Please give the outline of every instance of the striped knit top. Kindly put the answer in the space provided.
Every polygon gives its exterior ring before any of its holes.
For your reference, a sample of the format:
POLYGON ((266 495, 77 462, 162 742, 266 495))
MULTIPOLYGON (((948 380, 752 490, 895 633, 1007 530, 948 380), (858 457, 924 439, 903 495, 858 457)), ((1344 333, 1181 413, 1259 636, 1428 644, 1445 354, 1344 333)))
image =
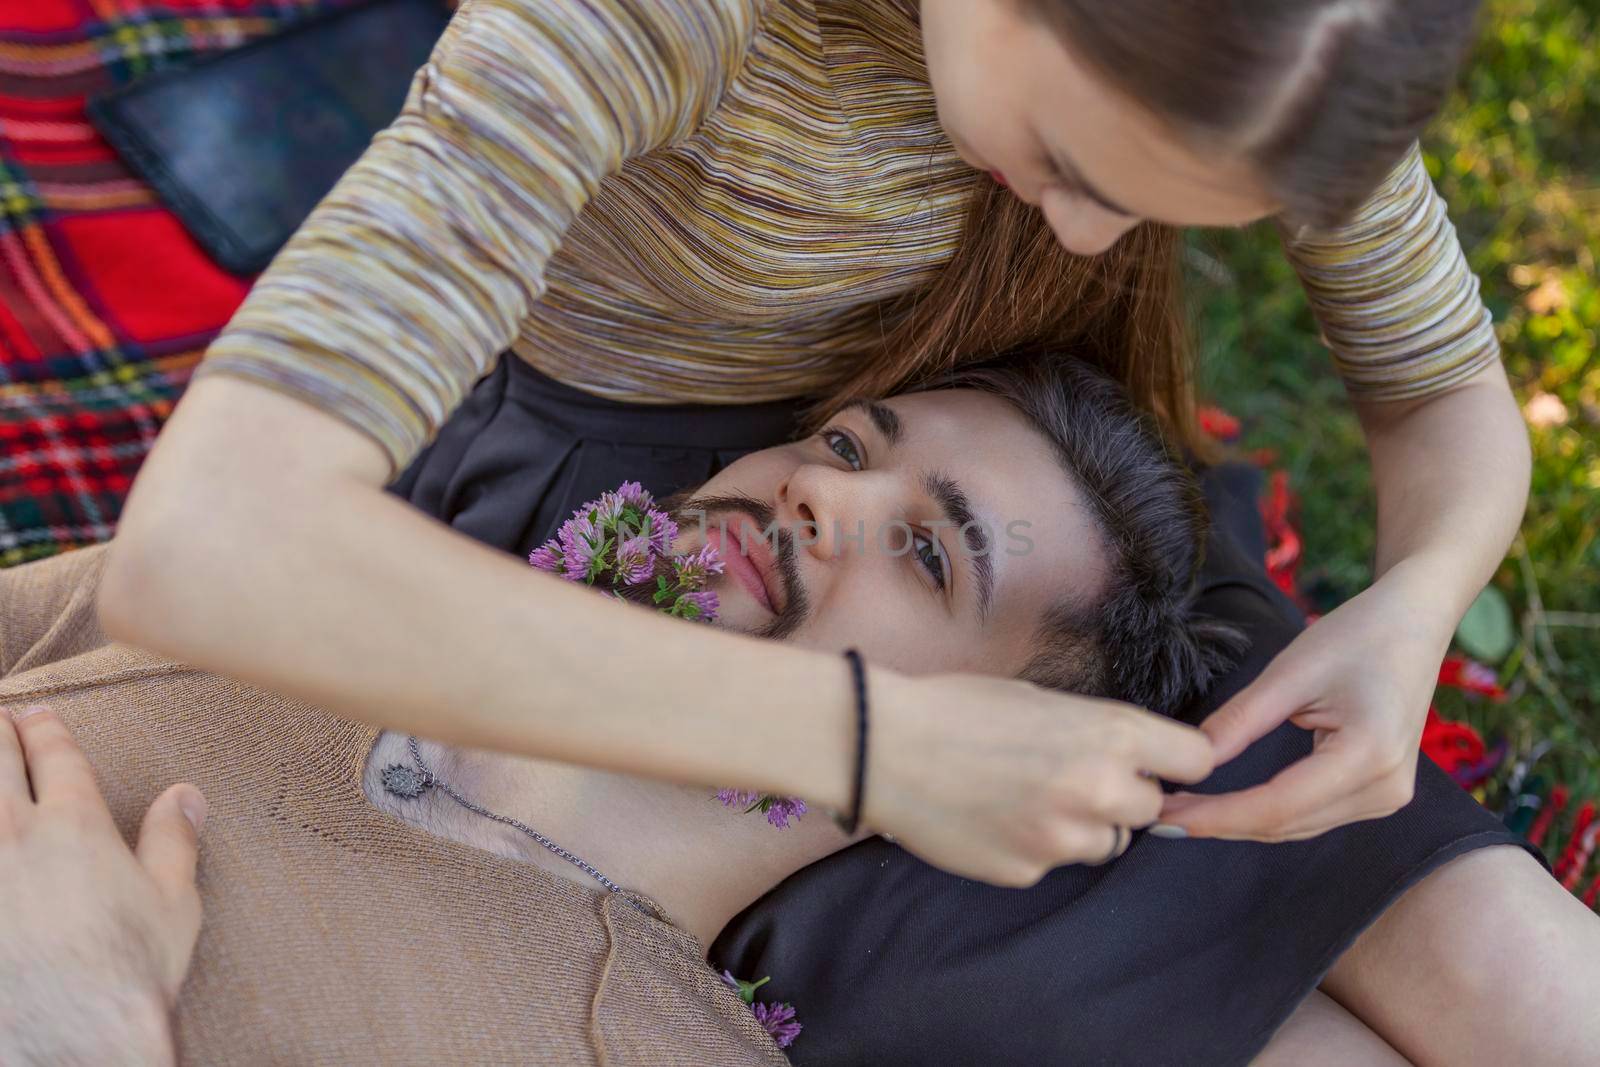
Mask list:
MULTIPOLYGON (((366 431, 402 469, 506 348, 558 380, 607 398, 637 402, 756 402, 801 396, 834 383, 879 333, 878 304, 926 285, 954 253, 976 178, 942 135, 923 61, 915 0, 466 0, 413 84, 401 115, 351 168, 260 279, 197 373, 238 375, 300 397, 366 431)), ((1439 199, 1414 152, 1351 225, 1287 242, 1345 376, 1357 396, 1418 397, 1463 379, 1499 354, 1490 322, 1439 199)))

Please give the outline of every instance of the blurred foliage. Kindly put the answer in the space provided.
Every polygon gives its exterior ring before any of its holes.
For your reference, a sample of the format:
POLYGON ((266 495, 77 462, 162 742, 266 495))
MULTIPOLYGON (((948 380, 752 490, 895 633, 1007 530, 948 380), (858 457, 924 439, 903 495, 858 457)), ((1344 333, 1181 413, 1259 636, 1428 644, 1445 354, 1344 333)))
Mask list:
MULTIPOLYGON (((1495 578, 1519 621, 1519 645, 1496 668, 1513 697, 1500 705, 1442 692, 1437 706, 1446 717, 1467 720, 1491 740, 1502 736, 1523 753, 1543 739, 1553 746, 1537 767, 1545 782, 1564 781, 1580 796, 1600 797, 1600 539, 1600 360, 1596 354, 1600 312, 1600 0, 1490 0, 1484 11, 1482 37, 1456 93, 1423 142, 1428 166, 1447 203, 1498 326, 1508 372, 1529 420, 1535 458, 1531 498, 1520 538, 1495 578)), ((1188 250, 1203 356, 1202 378, 1206 395, 1244 421, 1241 449, 1271 449, 1300 496, 1298 519, 1304 538, 1303 583, 1316 608, 1326 611, 1370 582, 1375 510, 1362 436, 1272 228, 1263 226, 1244 231, 1196 233, 1188 250)), ((1545 846, 1551 854, 1563 844, 1560 825, 1545 846)))

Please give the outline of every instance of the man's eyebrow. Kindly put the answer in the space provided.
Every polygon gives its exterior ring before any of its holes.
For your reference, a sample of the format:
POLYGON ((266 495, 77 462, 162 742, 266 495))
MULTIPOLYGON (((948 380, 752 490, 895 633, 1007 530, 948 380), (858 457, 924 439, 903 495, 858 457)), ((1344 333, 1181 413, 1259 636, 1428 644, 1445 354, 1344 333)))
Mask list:
POLYGON ((847 405, 845 410, 860 409, 864 411, 879 433, 891 447, 898 446, 904 435, 902 422, 897 414, 885 404, 875 401, 862 399, 853 401, 847 405))
POLYGON ((1100 192, 1085 179, 1079 169, 1067 157, 1052 150, 1048 150, 1050 159, 1062 177, 1075 186, 1082 194, 1102 208, 1128 218, 1137 218, 1137 214, 1121 206, 1100 192))
POLYGON ((979 620, 986 622, 992 603, 994 584, 992 545, 987 543, 984 525, 977 520, 969 498, 959 483, 952 478, 937 472, 925 472, 921 479, 925 490, 939 505, 943 513, 943 519, 961 532, 965 545, 965 551, 961 553, 972 569, 977 596, 979 620))

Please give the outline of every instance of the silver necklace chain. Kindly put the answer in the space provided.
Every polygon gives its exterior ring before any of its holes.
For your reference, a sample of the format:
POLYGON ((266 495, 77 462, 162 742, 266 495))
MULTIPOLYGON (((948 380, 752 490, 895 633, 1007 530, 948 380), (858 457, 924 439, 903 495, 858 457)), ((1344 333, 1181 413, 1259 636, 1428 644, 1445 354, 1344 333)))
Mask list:
MULTIPOLYGON (((466 798, 432 771, 422 757, 416 736, 408 736, 408 749, 417 766, 413 768, 400 764, 391 764, 383 770, 381 778, 383 787, 387 792, 405 799, 415 799, 435 786, 462 807, 479 815, 517 830, 530 837, 551 852, 582 870, 611 892, 620 893, 623 888, 586 861, 521 821, 491 811, 466 798)), ((636 903, 629 897, 629 903, 636 903)))

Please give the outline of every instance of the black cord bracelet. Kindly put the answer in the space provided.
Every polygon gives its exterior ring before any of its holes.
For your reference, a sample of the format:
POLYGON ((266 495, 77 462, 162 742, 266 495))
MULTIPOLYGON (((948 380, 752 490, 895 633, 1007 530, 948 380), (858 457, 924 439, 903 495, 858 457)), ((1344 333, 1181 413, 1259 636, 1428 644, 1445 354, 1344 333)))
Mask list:
POLYGON ((855 769, 850 807, 848 816, 835 816, 840 828, 848 835, 854 835, 858 831, 862 810, 866 771, 869 716, 864 662, 858 651, 852 648, 842 653, 851 666, 857 714, 857 737, 855 769))

